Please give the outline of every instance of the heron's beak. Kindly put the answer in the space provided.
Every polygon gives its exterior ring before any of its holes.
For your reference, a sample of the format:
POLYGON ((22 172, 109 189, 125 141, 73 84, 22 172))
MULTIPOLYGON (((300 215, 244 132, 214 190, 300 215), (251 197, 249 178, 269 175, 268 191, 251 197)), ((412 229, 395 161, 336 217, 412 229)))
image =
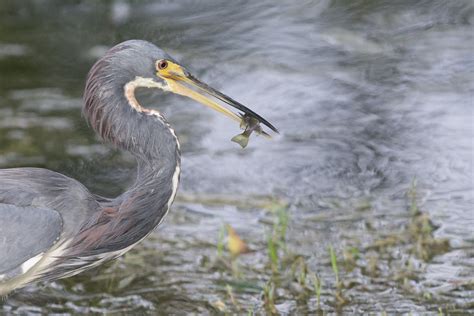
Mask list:
POLYGON ((161 69, 157 69, 157 75, 165 80, 170 90, 174 93, 188 97, 219 112, 240 123, 242 123, 244 115, 255 119, 277 133, 279 132, 274 126, 265 119, 250 109, 240 103, 202 82, 193 76, 181 66, 171 61, 167 60, 166 68, 161 69), (235 108, 244 113, 239 115, 231 111, 208 97, 209 95, 235 108))

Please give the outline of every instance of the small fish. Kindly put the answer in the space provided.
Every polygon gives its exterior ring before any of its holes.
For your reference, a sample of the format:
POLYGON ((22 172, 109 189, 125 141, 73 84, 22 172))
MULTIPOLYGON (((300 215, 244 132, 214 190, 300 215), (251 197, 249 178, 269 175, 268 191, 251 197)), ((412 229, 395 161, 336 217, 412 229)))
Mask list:
POLYGON ((248 144, 250 136, 254 131, 258 134, 261 134, 267 137, 270 137, 270 135, 264 131, 260 125, 260 121, 257 119, 247 114, 243 114, 241 119, 240 128, 245 130, 242 133, 235 136, 230 140, 237 143, 244 149, 248 144))

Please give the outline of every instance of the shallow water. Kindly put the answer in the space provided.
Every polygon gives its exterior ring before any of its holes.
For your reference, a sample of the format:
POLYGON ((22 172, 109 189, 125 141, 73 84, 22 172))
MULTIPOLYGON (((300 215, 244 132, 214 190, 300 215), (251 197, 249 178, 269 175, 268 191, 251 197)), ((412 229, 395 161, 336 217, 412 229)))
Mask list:
MULTIPOLYGON (((84 78, 91 65, 110 46, 125 39, 140 38, 154 42, 190 68, 196 76, 256 110, 282 131, 271 141, 255 137, 244 151, 229 139, 239 132, 238 127, 219 115, 179 96, 142 95, 143 102, 162 111, 177 131, 183 150, 180 190, 174 208, 162 226, 129 254, 104 268, 58 282, 32 285, 9 296, 0 308, 2 312, 61 313, 111 312, 216 313, 222 305, 230 312, 265 311, 262 292, 271 275, 265 248, 273 216, 260 202, 270 197, 287 201, 290 220, 287 236, 287 249, 303 256, 310 269, 322 279, 321 308, 325 312, 353 312, 372 311, 405 312, 474 311, 473 158, 474 115, 473 110, 473 37, 474 7, 471 1, 329 1, 281 2, 277 7, 270 1, 235 1, 225 5, 210 1, 158 2, 108 1, 98 5, 91 1, 38 1, 27 4, 4 0, 0 5, 0 167, 35 166, 56 170, 82 181, 91 191, 111 196, 123 191, 134 177, 134 160, 100 143, 83 121, 80 112, 84 78), (449 239, 450 249, 424 261, 410 253, 411 243, 396 244, 388 250, 371 251, 371 245, 391 234, 408 234, 405 229, 412 219, 408 192, 416 184, 417 206, 428 215, 436 227, 433 237, 449 239), (243 275, 238 277, 228 269, 214 267, 217 238, 224 223, 230 223, 255 251, 239 258, 243 275), (336 286, 327 248, 332 244, 341 262, 348 249, 357 248, 360 253, 355 269, 340 269, 345 293, 350 303, 339 306, 333 302, 336 286), (232 303, 226 285, 232 287, 237 304, 232 303), (376 256, 375 273, 365 272, 376 256), (151 100, 159 96, 159 105, 151 100)), ((283 282, 276 291, 276 311, 285 314, 317 312, 316 296, 299 297, 283 282)))

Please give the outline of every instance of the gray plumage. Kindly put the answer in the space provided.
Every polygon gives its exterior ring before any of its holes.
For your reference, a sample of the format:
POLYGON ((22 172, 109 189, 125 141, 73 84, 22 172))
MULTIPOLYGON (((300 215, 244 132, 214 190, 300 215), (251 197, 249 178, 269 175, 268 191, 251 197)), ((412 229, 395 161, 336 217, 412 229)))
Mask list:
POLYGON ((124 85, 138 77, 160 79, 156 77, 155 62, 164 58, 173 59, 153 44, 143 41, 132 40, 120 44, 112 48, 93 66, 88 75, 84 95, 83 114, 93 129, 106 141, 121 149, 131 152, 136 158, 138 166, 136 182, 126 192, 113 199, 98 198, 77 181, 52 171, 35 168, 0 169, 0 295, 34 280, 54 279, 75 274, 96 264, 98 259, 112 259, 142 239, 157 226, 167 212, 176 192, 177 178, 179 174, 180 155, 178 142, 168 123, 157 113, 150 111, 139 112, 130 106, 124 94, 124 85), (55 249, 63 245, 59 256, 26 280, 17 267, 30 258, 55 249), (31 247, 34 240, 41 241, 31 247))
POLYGON ((0 204, 0 236, 3 236, 0 240, 0 254, 7 254, 16 253, 12 256, 5 255, 0 257, 0 274, 4 274, 16 268, 29 259, 49 249, 59 238, 62 228, 62 221, 61 217, 57 211, 50 209, 33 207, 29 206, 25 207, 5 204, 0 204), (23 238, 18 238, 19 232, 24 232, 23 238))

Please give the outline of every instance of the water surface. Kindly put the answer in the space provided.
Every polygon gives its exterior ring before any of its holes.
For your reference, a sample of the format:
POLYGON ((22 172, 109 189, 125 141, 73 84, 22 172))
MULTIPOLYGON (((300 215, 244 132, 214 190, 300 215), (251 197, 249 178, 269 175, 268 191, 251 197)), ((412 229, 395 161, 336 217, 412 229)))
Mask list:
MULTIPOLYGON (((64 281, 33 285, 10 296, 0 308, 2 312, 63 313, 116 312, 213 313, 219 310, 215 303, 221 301, 229 312, 265 311, 261 293, 272 274, 267 270, 266 236, 271 228, 272 215, 259 202, 270 197, 287 201, 290 220, 286 247, 303 256, 311 269, 323 280, 321 309, 325 311, 439 312, 439 308, 474 312, 473 159, 474 116, 473 111, 473 37, 474 7, 470 1, 284 1, 276 5, 271 1, 199 2, 137 1, 32 1, 28 3, 3 1, 0 5, 0 167, 35 166, 57 170, 81 181, 92 191, 109 197, 122 192, 133 179, 135 162, 129 155, 117 152, 97 139, 80 116, 85 75, 93 62, 115 43, 132 38, 149 39, 186 65, 195 75, 262 114, 282 132, 271 141, 255 137, 245 151, 229 140, 239 132, 237 125, 191 101, 174 95, 143 94, 142 102, 163 112, 176 130, 182 145, 182 176, 177 202, 164 224, 148 239, 113 264, 64 281), (403 233, 411 220, 409 191, 416 184, 416 203, 437 227, 432 237, 449 240, 450 249, 424 261, 412 254, 408 243, 390 248, 390 258, 366 249, 386 235, 403 233), (208 263, 215 259, 218 235, 223 223, 230 223, 257 251, 240 259, 245 275, 238 278, 226 269, 212 269, 208 263), (362 254, 354 269, 341 269, 342 279, 355 282, 345 290, 350 303, 338 307, 334 302, 335 281, 327 249, 332 245, 341 261, 348 249, 358 248, 362 254), (410 266, 416 276, 398 277, 392 261, 410 266), (365 272, 371 257, 377 256, 376 275, 365 272), (226 284, 231 284, 241 309, 230 302, 226 284), (236 282, 247 282, 250 286, 236 286, 236 282)), ((281 313, 311 313, 317 310, 315 296, 300 299, 283 285, 277 291, 276 308, 281 313)))

